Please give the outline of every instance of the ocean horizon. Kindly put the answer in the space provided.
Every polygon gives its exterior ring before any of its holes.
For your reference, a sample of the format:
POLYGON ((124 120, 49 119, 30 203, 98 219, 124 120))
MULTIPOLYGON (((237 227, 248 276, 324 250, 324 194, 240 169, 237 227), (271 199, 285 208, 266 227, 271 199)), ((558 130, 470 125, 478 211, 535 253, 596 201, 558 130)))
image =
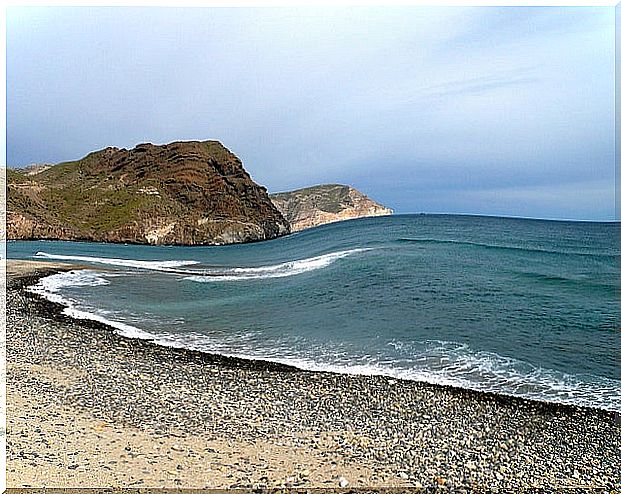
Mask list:
POLYGON ((51 275, 40 280, 31 290, 64 306, 67 316, 104 322, 124 336, 151 340, 159 344, 249 359, 260 359, 292 365, 307 370, 388 376, 544 401, 621 411, 621 383, 617 362, 620 311, 616 296, 620 271, 615 258, 621 254, 617 241, 618 221, 555 220, 491 216, 418 213, 332 223, 269 241, 223 246, 156 246, 54 241, 12 241, 7 244, 7 258, 67 261, 93 267, 51 275))

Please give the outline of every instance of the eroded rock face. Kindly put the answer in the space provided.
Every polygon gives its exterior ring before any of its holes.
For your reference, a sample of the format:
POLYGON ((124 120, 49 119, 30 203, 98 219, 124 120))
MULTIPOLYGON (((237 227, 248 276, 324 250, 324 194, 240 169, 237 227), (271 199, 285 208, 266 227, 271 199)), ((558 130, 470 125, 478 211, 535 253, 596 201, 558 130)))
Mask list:
POLYGON ((297 231, 329 223, 363 217, 391 215, 393 211, 372 200, 354 188, 344 185, 330 184, 332 185, 321 185, 305 188, 290 192, 277 193, 270 196, 272 201, 291 225, 291 231, 297 231))
POLYGON ((43 239, 62 238, 71 233, 58 225, 52 225, 38 220, 34 218, 25 216, 19 212, 7 211, 7 239, 43 239))
POLYGON ((254 183, 237 157, 217 141, 189 141, 163 145, 141 144, 130 150, 110 148, 95 152, 78 161, 59 164, 30 175, 13 170, 8 174, 7 233, 9 239, 48 239, 192 245, 237 243, 270 239, 289 233, 289 224, 271 202, 265 188, 254 183))

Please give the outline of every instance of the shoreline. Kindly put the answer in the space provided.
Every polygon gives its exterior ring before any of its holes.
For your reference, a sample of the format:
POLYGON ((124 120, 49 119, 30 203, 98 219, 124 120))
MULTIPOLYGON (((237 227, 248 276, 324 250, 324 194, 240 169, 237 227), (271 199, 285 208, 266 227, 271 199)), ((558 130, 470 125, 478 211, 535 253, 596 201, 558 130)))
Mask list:
MULTIPOLYGON (((26 292, 28 297, 35 302, 33 307, 37 314, 43 317, 49 318, 61 323, 76 323, 95 330, 100 330, 112 333, 115 337, 131 343, 130 344, 144 345, 165 348, 172 352, 190 359, 197 359, 214 364, 249 370, 267 370, 285 372, 303 372, 305 371, 294 366, 258 359, 248 359, 204 352, 181 347, 176 347, 161 345, 148 339, 133 338, 118 334, 118 329, 108 324, 90 319, 82 319, 74 318, 63 313, 65 306, 59 303, 51 301, 36 293, 26 292)), ((25 275, 11 281, 16 284, 12 288, 24 290, 38 282, 41 278, 65 271, 76 269, 94 269, 90 266, 70 268, 66 270, 50 266, 49 271, 44 270, 40 273, 25 275)))
MULTIPOLYGON (((213 353, 182 347, 167 346, 146 338, 134 338, 119 334, 117 328, 111 325, 91 319, 79 319, 63 314, 65 306, 59 303, 51 301, 39 294, 28 292, 28 296, 38 301, 34 307, 39 309, 42 316, 52 318, 60 322, 78 323, 96 330, 101 330, 113 333, 116 337, 129 341, 168 349, 169 351, 187 355, 187 358, 193 358, 214 364, 249 370, 267 370, 285 372, 300 372, 352 376, 366 376, 402 382, 415 382, 422 386, 447 389, 454 393, 462 393, 469 397, 478 397, 497 400, 501 403, 518 405, 522 403, 545 406, 565 408, 568 413, 574 410, 592 411, 619 415, 619 412, 591 406, 584 406, 567 403, 526 398, 518 396, 443 384, 432 383, 377 374, 360 374, 322 370, 303 369, 294 365, 262 359, 247 358, 213 353)), ((9 276, 20 289, 25 289, 37 283, 41 278, 61 272, 77 269, 101 270, 106 269, 87 265, 41 261, 18 261, 37 263, 40 270, 34 273, 14 274, 9 276)))
MULTIPOLYGON (((551 403, 382 376, 366 376, 302 370, 292 366, 259 360, 249 360, 160 345, 149 341, 119 336, 112 327, 95 321, 77 320, 61 314, 64 307, 24 290, 42 276, 83 266, 55 266, 8 278, 7 291, 18 304, 6 306, 16 323, 15 336, 7 327, 8 369, 8 405, 12 396, 29 396, 22 382, 52 376, 50 386, 65 389, 51 398, 59 405, 74 407, 73 413, 93 423, 104 420, 143 438, 143 449, 158 442, 179 441, 210 443, 198 464, 189 459, 172 475, 155 473, 153 469, 144 468, 139 487, 281 487, 456 486, 475 487, 540 487, 547 486, 611 488, 620 485, 611 468, 620 461, 621 433, 613 412, 567 404, 551 403), (264 439, 276 444, 275 458, 260 465, 285 465, 254 479, 252 467, 243 479, 229 479, 244 452, 264 439), (217 455, 228 454, 234 459, 223 477, 212 470, 217 455), (182 404, 201 419, 166 408, 182 404), (61 376, 77 374, 89 378, 64 384, 61 376), (200 481, 190 474, 198 468, 212 472, 200 481), (117 368, 119 381, 113 382, 103 371, 117 368), (63 338, 38 330, 37 325, 48 325, 63 338), (292 465, 296 455, 315 469, 292 465), (35 344, 20 346, 15 337, 22 335, 35 344), (546 469, 534 468, 529 456, 542 461, 546 469), (115 391, 110 384, 122 385, 134 392, 115 391), (180 382, 187 390, 175 396, 180 382), (550 465, 554 455, 562 463, 550 465), (590 460, 599 456, 600 467, 590 460), (180 420, 167 423, 168 415, 180 420), (157 373, 159 366, 170 372, 157 373), (27 366, 40 366, 36 372, 27 366), (91 349, 80 355, 79 349, 91 349)), ((82 469, 61 463, 47 472, 35 461, 41 474, 53 478, 66 473, 65 482, 38 485, 70 487, 72 479, 94 478, 89 486, 129 485, 128 478, 111 469, 82 469)), ((17 480, 34 476, 41 481, 16 452, 20 442, 8 427, 8 487, 35 485, 17 480)), ((165 463, 175 450, 173 443, 167 453, 156 455, 150 460, 165 463)), ((35 423, 42 423, 45 413, 40 408, 32 412, 35 423)), ((268 447, 262 443, 256 458, 268 447)))

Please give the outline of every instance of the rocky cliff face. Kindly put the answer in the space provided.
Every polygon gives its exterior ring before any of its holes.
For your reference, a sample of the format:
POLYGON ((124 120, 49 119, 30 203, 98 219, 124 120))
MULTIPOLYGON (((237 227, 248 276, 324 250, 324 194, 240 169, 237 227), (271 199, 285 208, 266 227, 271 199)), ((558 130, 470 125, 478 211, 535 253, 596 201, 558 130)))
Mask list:
POLYGON ((357 190, 349 186, 332 184, 333 185, 321 185, 305 188, 290 192, 277 193, 270 196, 271 200, 291 225, 291 231, 297 231, 327 223, 362 217, 391 215, 393 211, 375 202, 357 190))
POLYGON ((254 183, 237 157, 217 141, 190 141, 163 145, 141 144, 132 149, 107 148, 93 153, 78 161, 38 168, 35 173, 8 170, 7 221, 7 235, 9 239, 49 239, 189 245, 239 243, 273 238, 289 233, 289 224, 271 202, 265 188, 254 183))

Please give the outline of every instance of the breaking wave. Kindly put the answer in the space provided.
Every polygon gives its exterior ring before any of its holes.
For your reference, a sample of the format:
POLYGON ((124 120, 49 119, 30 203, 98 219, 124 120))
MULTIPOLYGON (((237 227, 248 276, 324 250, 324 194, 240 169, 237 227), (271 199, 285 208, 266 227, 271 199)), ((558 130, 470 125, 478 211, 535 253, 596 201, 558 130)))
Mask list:
POLYGON ((175 274, 186 275, 186 280, 198 282, 231 281, 247 280, 267 278, 278 278, 292 276, 327 267, 335 261, 349 256, 356 253, 372 250, 368 248, 359 248, 330 253, 314 257, 271 265, 252 267, 231 267, 196 269, 180 269, 185 266, 198 265, 198 261, 188 260, 151 261, 115 258, 49 254, 44 252, 37 252, 34 257, 55 260, 74 261, 148 270, 175 274))
POLYGON ((361 248, 336 252, 314 257, 271 265, 255 267, 238 267, 219 270, 211 270, 206 272, 199 276, 189 276, 184 279, 191 281, 203 282, 234 281, 273 278, 279 278, 297 275, 329 266, 335 261, 360 252, 371 250, 367 248, 361 248))
POLYGON ((175 272, 177 268, 184 266, 199 264, 199 261, 187 260, 152 261, 115 258, 111 258, 84 256, 68 255, 51 254, 44 252, 37 252, 34 257, 39 258, 55 260, 76 261, 114 266, 153 270, 167 272, 175 272))
POLYGON ((75 270, 56 274, 40 279, 38 283, 29 288, 28 290, 41 296, 50 301, 64 306, 62 313, 72 318, 96 321, 111 326, 120 331, 120 334, 131 338, 152 339, 152 335, 137 328, 119 321, 115 321, 105 317, 102 311, 98 313, 82 309, 76 301, 66 296, 61 295, 61 290, 71 287, 102 286, 111 283, 99 273, 91 270, 75 270))

